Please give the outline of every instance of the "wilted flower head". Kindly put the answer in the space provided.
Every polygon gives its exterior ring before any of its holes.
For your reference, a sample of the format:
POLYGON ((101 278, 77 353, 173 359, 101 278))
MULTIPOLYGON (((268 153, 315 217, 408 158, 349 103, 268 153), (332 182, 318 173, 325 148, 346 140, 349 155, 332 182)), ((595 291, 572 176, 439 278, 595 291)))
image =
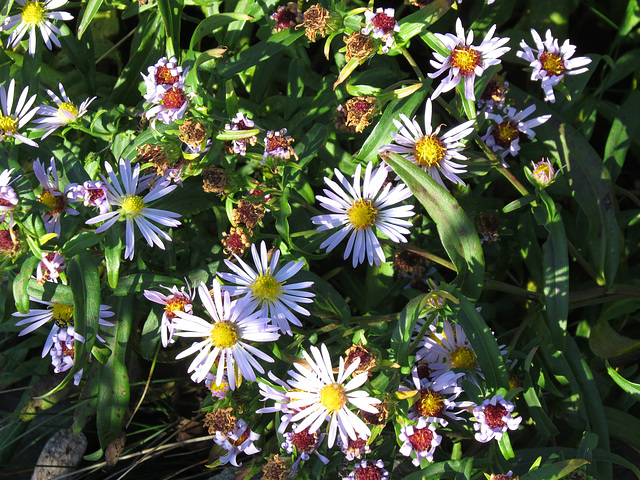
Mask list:
POLYGON ((400 30, 398 23, 394 20, 395 10, 392 8, 378 8, 375 13, 369 10, 364 11, 366 23, 365 27, 361 30, 361 34, 368 35, 373 32, 372 37, 383 41, 382 52, 387 53, 394 43, 393 33, 400 30))
POLYGON ((348 437, 346 438, 338 437, 337 443, 345 457, 348 461, 352 461, 355 459, 361 459, 363 455, 371 454, 371 448, 368 444, 369 435, 364 436, 359 436, 354 439, 348 437))
POLYGON ((523 50, 516 52, 517 56, 529 62, 533 68, 531 80, 541 80, 541 85, 545 94, 545 101, 555 102, 553 87, 562 81, 565 75, 576 75, 588 71, 587 65, 591 63, 591 59, 587 57, 579 57, 571 58, 576 50, 576 46, 570 44, 567 39, 560 48, 558 39, 553 38, 550 28, 546 32, 544 43, 536 30, 531 29, 532 36, 536 45, 535 49, 529 47, 525 41, 521 41, 520 46, 523 50))
POLYGON ((316 37, 319 33, 324 38, 326 35, 325 29, 327 25, 327 21, 331 16, 330 12, 324 8, 320 4, 316 4, 307 9, 304 13, 304 22, 305 34, 311 42, 316 42, 316 37))
POLYGON ((346 115, 346 119, 345 126, 355 129, 355 132, 363 132, 366 127, 371 124, 374 115, 377 107, 376 98, 371 96, 357 96, 350 99, 345 103, 346 115))
POLYGON ((358 32, 354 32, 347 37, 343 37, 343 40, 346 46, 345 60, 348 62, 353 59, 363 60, 373 55, 375 46, 371 36, 369 35, 358 32))
POLYGON ((263 163, 269 157, 276 159, 283 159, 288 160, 292 154, 297 160, 298 158, 291 145, 295 141, 292 137, 286 135, 288 129, 284 128, 278 131, 269 130, 264 140, 265 146, 263 157, 263 163))
POLYGON ((249 229, 255 228, 265 215, 264 206, 259 203, 255 203, 246 199, 240 199, 236 208, 232 210, 233 219, 236 224, 242 223, 246 224, 249 229))
POLYGON ((179 128, 180 133, 179 138, 182 142, 186 144, 190 153, 204 153, 208 148, 207 136, 208 136, 207 130, 204 124, 188 118, 179 128))
POLYGON ((288 2, 286 6, 278 6, 277 11, 270 15, 270 18, 276 23, 272 30, 276 33, 289 29, 303 23, 304 19, 302 13, 298 11, 298 6, 296 2, 288 2))
POLYGON ((12 226, 9 226, 9 228, 0 230, 0 254, 7 255, 12 258, 20 249, 20 243, 18 238, 12 226))
MULTIPOLYGON (((36 177, 45 190, 38 196, 38 200, 49 208, 49 212, 43 212, 42 215, 47 233, 55 233, 59 235, 61 230, 60 222, 61 214, 66 213, 72 215, 79 215, 78 211, 70 207, 66 197, 69 190, 75 188, 76 184, 66 185, 64 192, 60 191, 59 178, 53 156, 50 160, 50 165, 46 170, 43 164, 37 158, 33 164, 33 170, 36 177)), ((75 201, 72 195, 70 201, 75 201)))
POLYGON ((203 185, 203 189, 205 192, 223 194, 227 187, 229 178, 225 170, 219 167, 213 166, 206 168, 202 171, 203 185))
POLYGON ((234 255, 242 256, 246 248, 250 248, 251 244, 247 235, 244 231, 242 227, 231 227, 229 233, 225 232, 221 233, 223 237, 221 241, 224 253, 231 256, 234 255))

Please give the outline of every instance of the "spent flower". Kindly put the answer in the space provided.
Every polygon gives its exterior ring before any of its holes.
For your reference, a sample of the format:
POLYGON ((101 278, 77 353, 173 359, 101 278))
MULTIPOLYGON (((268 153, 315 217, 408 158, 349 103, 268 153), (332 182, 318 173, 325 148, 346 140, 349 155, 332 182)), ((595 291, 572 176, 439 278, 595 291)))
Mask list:
POLYGON ((50 212, 43 212, 42 215, 47 233, 55 233, 59 235, 61 231, 60 219, 63 213, 75 216, 80 213, 70 206, 67 197, 69 196, 71 201, 75 201, 73 197, 68 195, 69 191, 75 188, 77 184, 70 184, 65 187, 63 191, 60 190, 60 183, 54 159, 54 156, 50 160, 50 166, 45 170, 44 164, 37 159, 33 162, 33 170, 36 177, 45 190, 38 196, 38 200, 49 208, 50 212))

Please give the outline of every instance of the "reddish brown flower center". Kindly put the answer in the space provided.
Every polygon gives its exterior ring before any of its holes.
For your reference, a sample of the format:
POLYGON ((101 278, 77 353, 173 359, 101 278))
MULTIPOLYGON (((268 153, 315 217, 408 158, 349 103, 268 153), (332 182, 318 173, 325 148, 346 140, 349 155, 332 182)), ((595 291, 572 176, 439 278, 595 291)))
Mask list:
POLYGON ((267 140, 266 150, 270 152, 280 149, 285 150, 289 150, 289 143, 287 139, 283 136, 279 135, 269 136, 267 140))
POLYGON ((169 320, 173 320, 177 316, 175 312, 185 312, 185 306, 191 304, 190 299, 183 295, 174 295, 166 301, 165 308, 165 312, 169 320))
POLYGON ((9 230, 0 230, 0 253, 4 254, 12 251, 14 246, 9 230))
POLYGON ((237 440, 233 441, 233 445, 235 446, 239 446, 245 441, 249 438, 250 434, 251 431, 249 427, 247 427, 237 440))
POLYGON ((408 437, 408 439, 413 447, 417 451, 425 451, 430 449, 432 441, 434 436, 433 431, 426 427, 421 429, 414 429, 414 434, 408 437))
POLYGON ((506 424, 503 419, 508 413, 505 407, 499 404, 495 405, 489 404, 484 408, 485 423, 492 428, 503 428, 506 424))
POLYGON ((458 46, 451 53, 451 62, 452 66, 459 69, 461 75, 470 75, 474 73, 476 67, 482 65, 482 58, 480 52, 469 47, 464 47, 458 46))
POLYGON ((243 249, 244 247, 244 243, 242 239, 241 235, 235 234, 228 236, 226 242, 227 242, 226 246, 232 251, 235 252, 243 249))
POLYGON ((382 12, 375 15, 372 20, 372 23, 375 28, 383 31, 385 35, 391 35, 396 23, 393 17, 391 17, 382 12))
POLYGON ((182 89, 178 87, 173 87, 165 93, 163 97, 162 102, 167 108, 178 109, 182 107, 187 100, 186 95, 182 89))
POLYGON ((566 68, 562 57, 556 54, 547 52, 544 52, 539 56, 539 60, 542 66, 542 70, 546 71, 548 75, 554 76, 558 76, 563 74, 566 68))
POLYGON ((172 85, 178 81, 179 77, 178 75, 175 76, 171 74, 171 70, 165 66, 156 67, 156 71, 154 76, 155 80, 158 85, 172 85))
POLYGON ((444 411, 444 403, 441 395, 440 394, 429 389, 422 389, 420 392, 420 397, 416 405, 417 412, 423 417, 437 417, 444 411))
POLYGON ((363 467, 361 466, 356 468, 354 472, 356 480, 379 480, 382 478, 383 474, 382 470, 378 467, 372 464, 368 464, 363 467))
POLYGON ((317 444, 317 437, 313 434, 309 433, 308 428, 298 433, 293 433, 291 440, 292 445, 294 446, 299 454, 303 452, 309 452, 313 451, 317 444))
POLYGON ((14 205, 7 200, 0 198, 0 206, 5 207, 11 207, 11 209, 14 205))
POLYGON ((286 29, 290 28, 297 23, 297 13, 284 6, 279 6, 276 14, 272 17, 276 22, 276 28, 281 29, 286 29))
POLYGON ((102 189, 96 188, 98 189, 91 189, 89 190, 88 201, 92 204, 96 204, 97 202, 105 197, 105 193, 102 189))
POLYGON ((364 115, 364 114, 368 113, 373 103, 365 100, 357 100, 350 105, 350 111, 360 115, 364 115))
POLYGON ((495 125, 492 131, 492 136, 494 137, 495 143, 503 148, 509 148, 513 141, 519 138, 519 131, 516 124, 510 120, 506 120, 501 123, 497 125, 495 125))
POLYGON ((74 358, 75 353, 74 344, 72 342, 70 347, 68 347, 66 342, 61 342, 62 351, 62 355, 64 356, 68 356, 72 358, 74 358))

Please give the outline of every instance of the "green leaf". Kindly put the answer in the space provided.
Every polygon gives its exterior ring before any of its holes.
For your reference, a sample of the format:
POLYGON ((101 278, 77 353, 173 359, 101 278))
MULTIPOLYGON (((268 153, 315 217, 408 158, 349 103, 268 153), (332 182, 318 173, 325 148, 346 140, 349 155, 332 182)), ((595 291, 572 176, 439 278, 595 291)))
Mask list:
POLYGON ((106 231, 105 240, 105 259, 108 281, 111 288, 115 290, 118 284, 118 280, 123 246, 120 234, 121 230, 119 225, 113 225, 106 231))
POLYGON ((126 365, 126 354, 133 318, 133 296, 118 298, 115 308, 117 321, 114 333, 109 345, 113 352, 106 364, 100 366, 100 384, 98 400, 96 421, 100 445, 103 450, 113 441, 120 436, 127 411, 130 396, 129 377, 126 365))
POLYGON ((314 273, 305 270, 301 270, 292 278, 291 283, 296 282, 314 281, 314 284, 306 290, 315 294, 314 302, 309 309, 313 315, 332 318, 340 321, 344 324, 349 324, 351 320, 351 314, 349 306, 342 296, 338 293, 332 285, 314 273))
POLYGON ((419 317, 424 307, 428 294, 423 294, 412 299, 401 312, 399 320, 395 328, 391 338, 391 351, 395 353, 395 361, 402 366, 409 366, 409 359, 411 340, 412 335, 416 321, 419 317))
POLYGON ((17 310, 21 313, 26 313, 29 309, 29 296, 27 292, 29 281, 33 274, 40 260, 32 255, 23 263, 19 273, 14 280, 13 285, 13 294, 14 300, 17 310))
POLYGON ((612 328, 608 321, 604 320, 599 320, 592 328, 589 337, 589 345, 593 353, 599 357, 604 358, 610 358, 634 352, 640 348, 640 341, 621 335, 612 328))
POLYGON ((636 451, 640 451, 640 437, 637 432, 640 432, 640 420, 635 416, 617 409, 611 407, 605 406, 604 411, 611 436, 635 449, 636 451))
POLYGON ((79 40, 81 39, 83 34, 88 27, 91 22, 93 18, 100 8, 104 0, 88 0, 83 10, 82 18, 79 24, 78 29, 77 36, 79 40))
POLYGON ((588 461, 583 459, 571 459, 569 460, 557 462, 550 465, 546 465, 537 469, 520 476, 520 480, 559 480, 568 475, 575 470, 588 463, 588 461))
POLYGON ((457 271, 455 282, 467 297, 477 299, 481 292, 484 279, 484 257, 477 233, 474 225, 467 216, 454 197, 425 172, 420 168, 399 155, 391 152, 385 152, 382 156, 385 160, 402 179, 427 211, 436 224, 441 241, 457 271))
POLYGON ((396 35, 396 40, 398 44, 404 44, 414 36, 419 34, 425 28, 433 24, 450 9, 451 3, 447 0, 436 0, 415 12, 404 17, 398 22, 400 29, 396 35))
POLYGON ((605 364, 609 375, 615 382, 619 386, 626 392, 630 394, 638 401, 640 401, 640 384, 631 382, 623 377, 613 368, 612 368, 607 360, 605 360, 605 364))
POLYGON ((498 442, 499 448, 503 457, 507 460, 514 458, 515 454, 511 445, 510 438, 508 432, 504 432, 502 436, 498 442))
POLYGON ((64 244, 61 250, 62 255, 66 258, 70 258, 84 251, 97 244, 102 240, 102 236, 98 234, 98 235, 92 232, 82 232, 64 244))
POLYGON ((39 285, 35 279, 31 278, 28 285, 27 290, 28 295, 38 300, 42 300, 61 303, 69 305, 73 305, 73 293, 70 286, 59 283, 47 282, 43 285, 39 285))
POLYGON ((612 124, 605 146, 604 158, 606 167, 611 174, 612 179, 616 180, 620 173, 624 164, 629 149, 632 141, 638 142, 637 133, 640 127, 640 119, 637 114, 640 109, 640 91, 636 90, 632 90, 626 100, 621 106, 612 124))
POLYGON ((179 55, 180 41, 180 30, 183 5, 182 0, 157 0, 158 9, 163 21, 167 37, 167 56, 171 57, 179 55))
POLYGON ((194 50, 198 41, 222 27, 227 25, 232 22, 237 21, 248 21, 252 20, 252 17, 244 13, 219 13, 208 17, 201 21, 195 29, 190 42, 190 49, 194 50))

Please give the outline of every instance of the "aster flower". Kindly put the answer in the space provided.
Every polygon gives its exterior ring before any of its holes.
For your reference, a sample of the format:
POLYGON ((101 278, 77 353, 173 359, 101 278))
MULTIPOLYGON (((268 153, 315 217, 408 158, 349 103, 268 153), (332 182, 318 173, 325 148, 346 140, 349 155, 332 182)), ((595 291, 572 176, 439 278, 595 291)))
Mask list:
POLYGON ((234 430, 228 434, 224 434, 220 432, 216 432, 214 440, 216 444, 220 445, 226 449, 228 453, 219 459, 221 464, 231 463, 234 467, 239 467, 243 464, 237 462, 237 455, 242 452, 249 456, 258 453, 262 450, 255 446, 254 442, 260 439, 260 435, 252 431, 244 420, 238 419, 234 430))
POLYGON ((389 472, 384 468, 384 464, 383 460, 371 461, 364 460, 354 465, 354 468, 345 479, 352 480, 370 479, 383 480, 388 480, 389 476, 389 472))
POLYGON ((320 349, 311 345, 311 356, 303 350, 303 356, 309 367, 294 362, 295 371, 288 371, 293 379, 289 382, 293 388, 287 395, 291 398, 290 409, 300 409, 291 419, 293 422, 302 421, 297 427, 297 432, 308 428, 309 432, 316 432, 328 417, 329 421, 328 432, 328 446, 333 447, 338 431, 341 437, 356 439, 358 435, 368 437, 371 433, 367 425, 348 407, 352 405, 367 412, 375 413, 379 412, 373 405, 381 403, 379 399, 370 397, 365 390, 355 390, 364 384, 367 378, 367 373, 359 374, 347 382, 348 378, 358 366, 358 360, 345 369, 344 359, 340 356, 337 379, 334 375, 331 359, 326 345, 322 344, 320 349))
MULTIPOLYGON (((91 218, 84 223, 91 224, 106 222, 96 229, 95 233, 101 233, 114 225, 120 218, 126 222, 126 239, 125 258, 133 259, 135 246, 134 239, 134 222, 138 227, 149 246, 155 245, 164 250, 164 245, 158 234, 166 240, 171 241, 170 237, 151 222, 155 222, 165 226, 174 227, 180 226, 180 222, 176 220, 181 214, 147 207, 146 205, 164 196, 174 190, 177 186, 162 182, 156 182, 144 197, 139 196, 146 187, 145 185, 138 186, 140 169, 140 164, 136 164, 132 172, 130 159, 121 159, 119 163, 122 186, 110 164, 105 161, 105 165, 110 181, 107 196, 110 204, 120 208, 91 218)), ((107 179, 101 175, 102 180, 106 185, 107 179)))
POLYGON ((292 154, 297 160, 297 156, 291 145, 294 141, 292 137, 286 135, 288 129, 284 128, 278 131, 269 130, 264 140, 265 148, 263 156, 263 164, 270 157, 274 159, 281 159, 288 160, 292 154))
POLYGON ((276 385, 281 388, 276 388, 262 381, 258 382, 261 397, 260 401, 275 400, 273 407, 264 407, 255 411, 259 414, 266 413, 274 413, 278 412, 281 414, 280 419, 280 424, 278 428, 278 433, 283 434, 286 430, 290 422, 293 415, 297 413, 300 409, 294 409, 290 408, 291 399, 287 393, 294 389, 288 382, 277 378, 270 370, 267 377, 276 385))
POLYGON ((289 284, 285 283, 303 268, 305 261, 292 261, 279 269, 280 250, 274 249, 270 262, 265 241, 260 244, 260 255, 255 245, 250 246, 256 270, 254 270, 238 256, 234 254, 238 265, 228 260, 224 263, 236 274, 218 272, 218 276, 227 282, 235 284, 221 286, 223 291, 228 291, 233 298, 242 296, 253 302, 257 302, 260 309, 260 316, 270 318, 274 325, 283 333, 293 335, 290 323, 301 327, 302 324, 291 311, 293 310, 305 316, 311 315, 309 311, 302 307, 298 303, 312 303, 315 294, 303 290, 313 286, 312 281, 289 284))
POLYGON ((532 161, 533 170, 530 174, 530 177, 533 181, 533 183, 541 188, 545 188, 554 182, 557 176, 564 167, 563 167, 556 171, 549 159, 543 160, 539 162, 532 161))
POLYGON ((189 373, 193 372, 192 379, 197 383, 201 382, 217 361, 216 384, 220 385, 226 368, 226 378, 232 391, 236 388, 236 365, 243 377, 251 381, 257 380, 254 369, 261 373, 265 372, 254 356, 264 361, 273 362, 272 358, 247 342, 271 342, 280 338, 275 328, 267 325, 269 319, 260 316, 260 312, 254 311, 258 303, 244 300, 231 302, 229 292, 222 292, 218 279, 213 280, 212 295, 203 283, 197 288, 200 298, 212 322, 181 311, 175 311, 177 318, 173 320, 177 336, 192 338, 200 337, 204 340, 195 342, 175 358, 180 359, 198 352, 188 369, 189 373))
POLYGON ((193 310, 192 304, 195 294, 195 283, 193 290, 188 283, 186 292, 184 286, 180 289, 175 285, 171 287, 160 286, 170 292, 166 295, 152 290, 144 290, 144 297, 153 302, 164 306, 164 310, 160 325, 162 346, 166 348, 170 344, 175 343, 174 335, 176 330, 173 322, 177 315, 176 312, 179 311, 191 314, 193 310))
MULTIPOLYGON (((255 128, 255 123, 241 112, 238 112, 234 118, 233 117, 230 124, 225 124, 225 130, 234 131, 238 131, 251 130, 255 128)), ((246 155, 246 147, 247 143, 253 146, 257 141, 257 137, 254 135, 249 137, 230 141, 230 145, 228 149, 228 153, 234 153, 242 157, 246 155)))
POLYGON ((467 120, 439 137, 440 125, 434 131, 431 125, 432 121, 432 102, 428 98, 425 108, 424 135, 420 126, 414 117, 410 120, 405 114, 399 114, 402 122, 392 119, 398 131, 390 133, 397 145, 390 144, 379 147, 379 152, 389 151, 404 155, 410 161, 421 167, 425 171, 442 186, 446 189, 441 174, 453 183, 465 184, 458 175, 466 172, 466 167, 457 163, 453 159, 464 161, 468 159, 460 153, 465 146, 459 141, 473 133, 475 120, 467 120))
POLYGON ((497 395, 489 399, 485 399, 481 406, 476 406, 473 410, 474 417, 477 423, 474 423, 474 428, 477 432, 474 437, 478 442, 487 443, 493 439, 500 440, 503 434, 508 430, 516 430, 521 422, 523 417, 511 417, 515 408, 514 404, 503 399, 502 395, 497 395))
POLYGON ((357 165, 353 178, 353 185, 349 184, 341 172, 336 169, 335 174, 340 184, 326 177, 325 181, 330 188, 322 190, 326 196, 316 196, 322 207, 333 213, 311 217, 312 224, 319 225, 318 231, 340 228, 321 244, 319 248, 326 248, 329 253, 349 234, 343 259, 347 259, 353 251, 352 263, 354 267, 363 262, 367 258, 370 265, 379 265, 386 260, 380 243, 374 232, 373 226, 394 242, 407 242, 405 235, 411 232, 406 228, 413 224, 401 218, 414 216, 413 205, 405 205, 391 208, 389 207, 411 197, 411 192, 403 183, 392 188, 391 182, 385 184, 389 171, 386 165, 373 170, 373 166, 371 162, 366 167, 364 179, 361 187, 361 165, 357 165))
POLYGON ((447 76, 437 87, 431 97, 433 99, 437 98, 441 93, 450 91, 464 80, 466 99, 475 101, 474 85, 476 75, 481 76, 488 67, 499 64, 501 60, 497 59, 510 50, 510 47, 503 46, 510 40, 506 38, 492 37, 497 27, 493 25, 480 45, 476 47, 472 45, 475 33, 471 29, 466 37, 459 17, 456 22, 456 35, 450 34, 434 34, 450 54, 444 56, 434 51, 435 60, 431 60, 431 65, 438 71, 427 75, 431 78, 436 78, 448 70, 447 76))
POLYGON ((520 46, 523 50, 516 52, 517 56, 529 62, 533 68, 531 80, 541 80, 541 85, 545 94, 545 101, 555 102, 553 87, 562 81, 565 75, 577 75, 589 70, 585 67, 593 61, 587 57, 578 57, 572 58, 576 50, 576 46, 570 44, 568 38, 560 48, 558 39, 553 38, 550 28, 546 32, 544 43, 536 30, 531 29, 532 36, 536 45, 535 49, 529 47, 525 41, 521 41, 520 46))
POLYGON ((178 65, 178 61, 176 57, 167 58, 162 56, 155 65, 149 66, 147 75, 141 74, 145 83, 146 93, 143 95, 146 100, 155 103, 155 99, 159 96, 162 97, 163 94, 174 86, 183 86, 185 82, 185 78, 189 69, 183 71, 183 67, 178 65))
MULTIPOLYGON (((28 325, 17 336, 22 336, 32 332, 52 321, 54 323, 46 340, 42 353, 42 359, 46 356, 52 348, 54 335, 58 334, 60 330, 74 325, 74 306, 55 302, 49 302, 44 300, 40 300, 30 297, 31 301, 45 305, 47 309, 31 309, 26 313, 15 312, 11 316, 24 318, 16 322, 16 326, 28 325)), ((114 324, 105 320, 115 315, 107 305, 100 305, 98 324, 102 326, 114 326, 114 324)), ((84 338, 74 330, 67 333, 73 333, 73 339, 85 342, 84 338)), ((98 340, 103 341, 102 337, 96 336, 98 340)))
POLYGON ((484 115, 495 123, 489 127, 487 132, 482 138, 493 151, 501 151, 500 155, 504 158, 509 154, 513 156, 517 155, 520 150, 519 140, 521 134, 525 134, 529 139, 533 139, 535 136, 534 128, 544 123, 551 118, 551 114, 544 115, 525 121, 524 120, 536 110, 536 105, 534 104, 521 111, 517 111, 514 107, 507 107, 503 109, 503 115, 496 114, 488 112, 484 115))
POLYGON ((170 124, 183 117, 189 105, 189 98, 182 85, 175 85, 166 90, 158 90, 151 101, 156 104, 144 113, 145 118, 151 121, 152 128, 155 128, 155 123, 158 119, 165 124, 170 124))
POLYGON ((204 381, 205 386, 209 389, 214 400, 219 399, 224 399, 230 389, 229 384, 224 378, 220 384, 216 384, 216 376, 210 372, 206 374, 204 381))
POLYGON ((32 147, 38 147, 37 143, 20 133, 19 130, 29 122, 38 111, 38 107, 32 108, 37 95, 33 95, 27 100, 29 93, 29 88, 25 86, 19 98, 14 114, 12 115, 12 110, 14 98, 15 80, 12 78, 6 91, 4 85, 0 86, 0 102, 1 106, 0 117, 0 141, 5 141, 7 137, 12 137, 32 147))
POLYGON ((38 109, 38 114, 44 116, 35 120, 34 123, 39 124, 44 131, 43 139, 55 131, 58 127, 67 125, 76 121, 86 113, 88 105, 98 97, 88 98, 81 103, 79 107, 76 107, 67 95, 62 84, 59 84, 59 90, 62 98, 58 97, 53 91, 47 90, 48 94, 56 104, 57 108, 46 105, 41 105, 38 109))
POLYGON ((323 440, 326 434, 315 432, 311 432, 307 429, 297 431, 297 425, 293 425, 294 432, 288 432, 284 433, 285 440, 281 445, 281 449, 285 450, 289 455, 296 454, 298 457, 292 466, 291 471, 293 477, 301 461, 307 461, 311 458, 310 453, 315 454, 323 464, 327 465, 329 462, 328 458, 320 454, 317 450, 320 444, 323 440))
POLYGON ((0 31, 7 31, 17 25, 15 29, 7 40, 7 48, 15 48, 27 32, 29 32, 29 54, 34 56, 36 47, 36 27, 40 30, 44 43, 50 51, 52 48, 52 43, 58 47, 62 46, 56 36, 62 33, 50 20, 59 20, 68 21, 73 19, 73 16, 67 12, 55 12, 53 11, 68 3, 68 0, 45 0, 41 1, 19 0, 15 0, 21 7, 21 13, 7 17, 0 27, 0 31))
POLYGON ((63 191, 60 190, 59 179, 53 156, 50 160, 50 166, 45 170, 44 164, 37 159, 33 162, 33 170, 36 177, 44 189, 37 199, 49 208, 51 212, 46 212, 42 213, 43 219, 47 233, 55 233, 59 235, 61 230, 60 219, 63 213, 76 216, 80 213, 71 207, 67 200, 67 194, 70 189, 75 188, 75 184, 67 185, 63 191))
POLYGON ((412 462, 416 467, 420 466, 421 460, 423 458, 430 462, 433 462, 433 455, 437 446, 441 443, 442 437, 436 433, 436 427, 434 423, 429 424, 423 417, 420 417, 416 425, 403 426, 398 436, 399 441, 403 443, 399 451, 403 456, 414 456, 412 462))
POLYGON ((12 179, 11 174, 14 169, 4 169, 0 175, 0 222, 3 222, 8 214, 12 217, 13 208, 17 205, 18 199, 15 190, 10 186, 19 176, 12 179))
POLYGON ((361 34, 368 35, 373 32, 372 38, 381 39, 384 43, 381 49, 383 53, 387 53, 394 43, 393 33, 401 30, 394 18, 395 12, 394 8, 378 8, 375 13, 368 9, 364 12, 366 23, 365 27, 361 29, 361 34))
MULTIPOLYGON (((66 260, 59 250, 54 252, 42 252, 42 259, 39 263, 36 270, 36 276, 38 284, 43 285, 48 281, 55 283, 57 283, 61 273, 66 269, 66 260)), ((61 283, 66 284, 66 283, 63 279, 61 283)))
POLYGON ((368 443, 369 435, 363 437, 359 436, 355 439, 338 437, 337 443, 345 457, 348 461, 352 461, 355 459, 361 459, 363 455, 371 454, 371 449, 368 443))
MULTIPOLYGON (((54 373, 61 373, 69 370, 73 367, 75 359, 75 343, 77 335, 73 326, 59 329, 52 337, 52 346, 50 352, 52 365, 54 366, 54 373)), ((74 385, 78 386, 83 374, 83 369, 79 369, 74 375, 74 385)))
POLYGON ((85 206, 92 206, 98 208, 101 214, 105 214, 110 211, 111 207, 108 198, 108 183, 103 181, 98 180, 96 181, 86 181, 81 185, 72 186, 66 190, 67 198, 73 201, 83 201, 85 206))

